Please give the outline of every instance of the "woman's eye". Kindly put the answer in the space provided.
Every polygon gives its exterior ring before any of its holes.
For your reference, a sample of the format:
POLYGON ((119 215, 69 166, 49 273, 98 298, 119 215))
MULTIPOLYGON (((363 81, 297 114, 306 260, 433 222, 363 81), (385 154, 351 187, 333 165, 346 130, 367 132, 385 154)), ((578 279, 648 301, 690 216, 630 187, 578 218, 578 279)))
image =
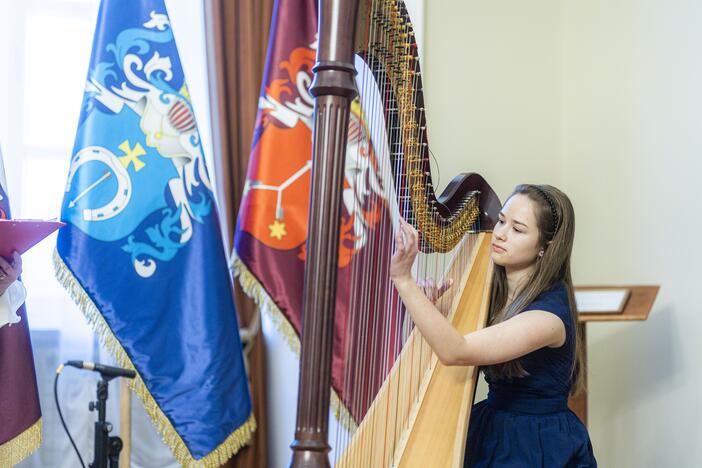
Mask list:
POLYGON ((499 219, 496 221, 500 224, 503 224, 504 222, 504 220, 500 219, 499 219))
POLYGON ((523 233, 523 231, 516 228, 512 228, 515 229, 513 230, 519 233, 523 233))

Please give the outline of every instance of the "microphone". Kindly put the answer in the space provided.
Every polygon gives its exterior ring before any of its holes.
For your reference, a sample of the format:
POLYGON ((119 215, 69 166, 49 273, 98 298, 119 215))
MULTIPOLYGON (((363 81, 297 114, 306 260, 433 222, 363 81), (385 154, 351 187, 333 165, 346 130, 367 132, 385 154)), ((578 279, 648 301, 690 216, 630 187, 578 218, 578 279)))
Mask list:
POLYGON ((75 367, 81 369, 92 370, 98 372, 103 376, 108 377, 124 377, 132 379, 136 376, 136 372, 132 370, 109 366, 97 363, 86 361, 71 360, 66 362, 65 365, 75 367))

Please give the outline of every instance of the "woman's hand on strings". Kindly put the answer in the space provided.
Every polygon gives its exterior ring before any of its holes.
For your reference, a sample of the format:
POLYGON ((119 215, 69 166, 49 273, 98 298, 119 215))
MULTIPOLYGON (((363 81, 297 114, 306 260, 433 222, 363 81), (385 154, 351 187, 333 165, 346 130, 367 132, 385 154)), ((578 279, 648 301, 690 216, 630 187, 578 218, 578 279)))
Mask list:
POLYGON ((453 285, 453 279, 449 278, 449 279, 438 284, 436 282, 433 278, 419 279, 417 283, 423 291, 429 300, 434 303, 453 285))
MULTIPOLYGON (((418 253, 418 233, 415 228, 408 223, 402 218, 400 218, 399 230, 396 232, 395 237, 396 250, 391 260, 390 269, 390 277, 396 284, 405 281, 413 281, 411 269, 418 253)), ((418 285, 429 300, 435 302, 454 284, 452 279, 437 284, 433 278, 416 281, 418 285)))
POLYGON ((22 261, 19 253, 15 252, 13 254, 12 260, 8 262, 8 261, 0 255, 0 295, 4 294, 7 289, 11 285, 18 279, 22 272, 22 261))
POLYGON ((390 277, 396 283, 408 280, 412 280, 412 266, 418 253, 418 234, 416 230, 402 218, 400 218, 399 230, 395 234, 395 241, 396 249, 390 264, 390 277))

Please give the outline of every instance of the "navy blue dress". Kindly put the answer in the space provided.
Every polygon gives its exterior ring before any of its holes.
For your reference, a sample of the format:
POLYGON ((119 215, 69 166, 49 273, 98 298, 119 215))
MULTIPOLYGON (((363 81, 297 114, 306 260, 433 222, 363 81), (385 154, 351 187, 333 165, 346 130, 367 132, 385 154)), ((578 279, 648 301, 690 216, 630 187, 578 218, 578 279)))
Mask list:
POLYGON ((580 420, 566 405, 571 385, 571 367, 573 363, 576 331, 571 319, 567 290, 564 283, 560 283, 541 294, 524 310, 544 310, 555 314, 565 323, 566 341, 560 348, 542 348, 521 358, 522 365, 529 375, 523 378, 496 381, 485 374, 489 387, 488 398, 474 405, 471 414, 464 467, 525 468, 597 467, 587 430, 580 420))

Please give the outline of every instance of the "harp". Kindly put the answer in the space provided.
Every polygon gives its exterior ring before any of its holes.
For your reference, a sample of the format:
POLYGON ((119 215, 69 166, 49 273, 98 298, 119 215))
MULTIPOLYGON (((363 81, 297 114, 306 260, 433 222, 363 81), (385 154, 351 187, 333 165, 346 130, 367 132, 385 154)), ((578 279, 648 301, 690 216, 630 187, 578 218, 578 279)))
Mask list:
MULTIPOLYGON (((353 98, 360 93, 361 127, 379 148, 376 165, 390 168, 381 185, 393 187, 383 206, 413 224, 420 232, 422 257, 417 275, 451 277, 455 284, 436 304, 462 334, 486 325, 491 273, 488 232, 494 225, 501 204, 487 182, 477 174, 463 174, 454 178, 439 197, 433 189, 418 52, 409 15, 401 0, 319 0, 317 61, 311 92, 315 99, 313 135, 313 164, 305 274, 297 419, 291 466, 299 467, 330 467, 328 429, 338 254, 340 214, 348 138, 354 138, 348 124, 353 98)), ((363 339, 346 341, 354 362, 346 368, 341 403, 350 435, 336 452, 335 467, 462 466, 468 422, 478 371, 471 367, 444 367, 403 313, 387 277, 387 266, 392 252, 391 233, 373 245, 377 252, 356 266, 358 277, 366 279, 353 286, 351 294, 365 297, 352 308, 347 330, 363 339)))

